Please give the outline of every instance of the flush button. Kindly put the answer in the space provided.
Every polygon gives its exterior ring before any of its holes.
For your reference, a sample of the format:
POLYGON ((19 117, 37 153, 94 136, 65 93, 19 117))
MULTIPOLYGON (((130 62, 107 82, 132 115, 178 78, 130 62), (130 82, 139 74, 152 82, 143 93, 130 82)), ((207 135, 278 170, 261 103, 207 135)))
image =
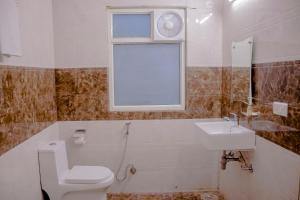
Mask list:
POLYGON ((283 102, 273 102, 273 113, 277 115, 287 117, 288 115, 288 104, 283 102))

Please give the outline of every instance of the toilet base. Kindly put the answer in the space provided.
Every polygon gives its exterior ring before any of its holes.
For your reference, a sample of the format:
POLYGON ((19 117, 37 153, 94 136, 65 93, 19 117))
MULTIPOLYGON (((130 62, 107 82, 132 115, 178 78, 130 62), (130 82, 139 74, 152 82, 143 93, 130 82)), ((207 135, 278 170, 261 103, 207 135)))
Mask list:
POLYGON ((106 192, 102 191, 94 190, 96 191, 92 191, 88 190, 90 191, 78 191, 66 193, 63 197, 62 200, 107 200, 107 197, 106 192))

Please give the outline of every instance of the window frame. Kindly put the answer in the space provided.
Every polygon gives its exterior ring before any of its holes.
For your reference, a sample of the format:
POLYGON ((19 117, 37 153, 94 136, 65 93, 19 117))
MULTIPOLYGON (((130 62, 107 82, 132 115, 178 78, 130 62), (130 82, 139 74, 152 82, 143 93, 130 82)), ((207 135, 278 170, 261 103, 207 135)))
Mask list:
POLYGON ((108 8, 108 41, 109 55, 108 78, 109 100, 109 111, 127 112, 146 111, 146 112, 159 111, 181 111, 185 110, 185 69, 186 63, 185 59, 186 55, 186 45, 185 41, 157 41, 153 40, 153 11, 157 8, 128 8, 124 9, 118 8, 108 8), (139 105, 131 106, 126 105, 126 106, 115 105, 114 90, 114 77, 113 46, 116 44, 150 44, 156 44, 154 43, 162 44, 166 44, 173 43, 180 44, 180 104, 172 105, 139 105), (127 37, 117 38, 113 38, 113 14, 151 14, 151 34, 149 38, 139 37, 125 38, 127 37))

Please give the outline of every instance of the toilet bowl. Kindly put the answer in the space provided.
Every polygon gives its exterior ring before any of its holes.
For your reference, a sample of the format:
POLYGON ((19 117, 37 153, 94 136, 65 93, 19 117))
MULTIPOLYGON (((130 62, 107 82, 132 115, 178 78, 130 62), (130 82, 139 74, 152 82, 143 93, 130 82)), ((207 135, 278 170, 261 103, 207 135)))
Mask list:
POLYGON ((39 146, 38 151, 40 169, 42 189, 46 192, 51 200, 106 200, 106 191, 108 187, 112 184, 114 180, 114 176, 113 172, 109 169, 105 167, 99 166, 74 166, 69 170, 65 143, 64 141, 52 141, 45 144, 39 146))

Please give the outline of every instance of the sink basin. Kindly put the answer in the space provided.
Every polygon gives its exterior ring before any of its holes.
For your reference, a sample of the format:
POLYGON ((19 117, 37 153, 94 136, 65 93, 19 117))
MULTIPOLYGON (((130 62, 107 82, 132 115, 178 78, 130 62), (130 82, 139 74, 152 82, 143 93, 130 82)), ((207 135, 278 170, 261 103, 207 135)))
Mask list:
POLYGON ((199 132, 202 143, 207 149, 212 150, 248 150, 255 149, 255 132, 249 129, 242 126, 235 126, 237 127, 232 126, 232 122, 226 121, 218 121, 216 122, 196 122, 195 124, 199 132))

